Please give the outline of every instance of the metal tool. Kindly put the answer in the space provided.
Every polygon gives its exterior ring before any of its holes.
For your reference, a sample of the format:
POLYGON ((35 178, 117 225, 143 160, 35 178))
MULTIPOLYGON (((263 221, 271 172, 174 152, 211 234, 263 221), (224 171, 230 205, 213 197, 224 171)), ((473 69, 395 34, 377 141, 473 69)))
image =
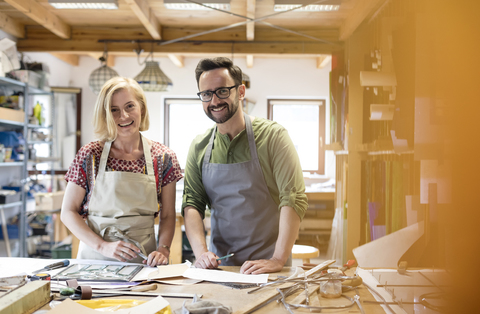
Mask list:
POLYGON ((225 282, 210 282, 213 283, 222 285, 235 289, 246 289, 251 288, 258 287, 258 284, 239 283, 225 282))
POLYGON ((141 252, 137 252, 137 255, 141 257, 145 260, 149 259, 148 258, 146 255, 141 252))
POLYGON ((62 261, 48 265, 41 269, 37 270, 31 273, 39 273, 44 271, 48 271, 64 267, 68 266, 70 263, 70 261, 68 260, 64 260, 62 261))
POLYGON ((356 295, 354 297, 355 304, 356 302, 360 310, 361 314, 365 314, 365 312, 362 305, 360 301, 360 297, 358 293, 358 289, 357 288, 355 289, 356 295))

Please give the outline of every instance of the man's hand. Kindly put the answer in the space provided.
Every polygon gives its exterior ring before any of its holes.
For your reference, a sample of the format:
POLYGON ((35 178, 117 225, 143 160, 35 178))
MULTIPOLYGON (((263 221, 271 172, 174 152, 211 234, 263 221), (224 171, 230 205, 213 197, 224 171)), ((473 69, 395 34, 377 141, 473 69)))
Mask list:
POLYGON ((259 274, 277 272, 282 270, 284 263, 274 258, 267 260, 263 259, 261 260, 249 261, 245 261, 240 269, 240 273, 245 274, 259 274))
POLYGON ((209 251, 201 254, 200 257, 196 258, 195 264, 193 265, 198 268, 209 269, 213 269, 218 268, 218 267, 221 263, 222 262, 215 259, 219 258, 217 255, 209 251))
POLYGON ((99 253, 107 257, 116 259, 122 262, 126 262, 132 259, 137 257, 137 252, 140 252, 140 249, 133 244, 122 241, 110 242, 104 241, 98 250, 99 253))
POLYGON ((143 261, 143 263, 149 266, 154 267, 158 265, 164 265, 168 264, 168 256, 165 255, 158 251, 153 251, 148 255, 148 259, 143 261))

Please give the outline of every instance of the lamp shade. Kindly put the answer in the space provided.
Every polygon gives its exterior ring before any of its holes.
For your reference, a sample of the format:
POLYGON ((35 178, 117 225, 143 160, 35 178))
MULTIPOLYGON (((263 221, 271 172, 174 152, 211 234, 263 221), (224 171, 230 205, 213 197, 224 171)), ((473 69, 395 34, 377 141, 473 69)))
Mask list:
POLYGON ((170 90, 173 86, 172 82, 163 72, 160 68, 159 62, 153 61, 147 61, 145 67, 135 78, 135 79, 143 89, 145 91, 166 91, 170 90))
POLYGON ((96 69, 90 74, 89 81, 89 85, 92 91, 96 94, 98 94, 105 83, 110 79, 114 77, 119 76, 117 72, 111 68, 105 65, 102 65, 102 66, 96 69))

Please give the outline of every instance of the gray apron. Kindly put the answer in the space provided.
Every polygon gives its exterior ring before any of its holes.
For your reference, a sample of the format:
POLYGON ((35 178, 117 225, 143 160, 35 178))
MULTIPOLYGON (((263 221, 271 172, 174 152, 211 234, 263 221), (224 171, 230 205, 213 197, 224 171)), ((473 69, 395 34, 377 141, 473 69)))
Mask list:
MULTIPOLYGON (((112 142, 105 143, 100 161, 98 173, 94 185, 89 204, 89 213, 87 219, 87 225, 98 235, 106 241, 111 242, 120 240, 131 243, 140 248, 143 254, 147 255, 157 249, 154 231, 154 215, 158 210, 156 182, 150 148, 145 138, 141 135, 143 149, 146 162, 147 174, 116 171, 105 171, 108 157, 112 142)), ((118 261, 112 258, 107 258, 80 241, 77 259, 96 259, 118 261)), ((144 260, 138 255, 136 258, 127 262, 140 263, 144 260)))
POLYGON ((251 157, 250 161, 232 164, 218 164, 210 163, 210 159, 216 132, 216 127, 213 132, 205 154, 202 169, 202 181, 210 201, 212 210, 211 223, 211 245, 210 250, 219 256, 235 253, 233 257, 221 261, 223 266, 240 266, 247 260, 270 259, 273 255, 279 231, 279 214, 278 207, 272 198, 266 184, 258 157, 250 117, 244 114, 247 134, 251 157))

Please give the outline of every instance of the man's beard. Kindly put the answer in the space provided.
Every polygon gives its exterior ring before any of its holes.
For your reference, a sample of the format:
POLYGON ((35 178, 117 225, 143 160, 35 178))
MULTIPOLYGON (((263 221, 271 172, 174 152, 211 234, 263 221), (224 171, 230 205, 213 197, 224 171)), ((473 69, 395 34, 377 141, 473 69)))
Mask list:
POLYGON ((215 122, 219 124, 225 123, 226 122, 231 118, 234 116, 238 109, 239 104, 239 100, 237 99, 233 104, 231 109, 229 105, 229 104, 225 102, 220 104, 216 106, 209 106, 205 112, 208 117, 215 122), (223 110, 226 110, 224 116, 219 118, 215 118, 212 113, 212 109, 221 107, 225 106, 226 104, 226 108, 223 110))

